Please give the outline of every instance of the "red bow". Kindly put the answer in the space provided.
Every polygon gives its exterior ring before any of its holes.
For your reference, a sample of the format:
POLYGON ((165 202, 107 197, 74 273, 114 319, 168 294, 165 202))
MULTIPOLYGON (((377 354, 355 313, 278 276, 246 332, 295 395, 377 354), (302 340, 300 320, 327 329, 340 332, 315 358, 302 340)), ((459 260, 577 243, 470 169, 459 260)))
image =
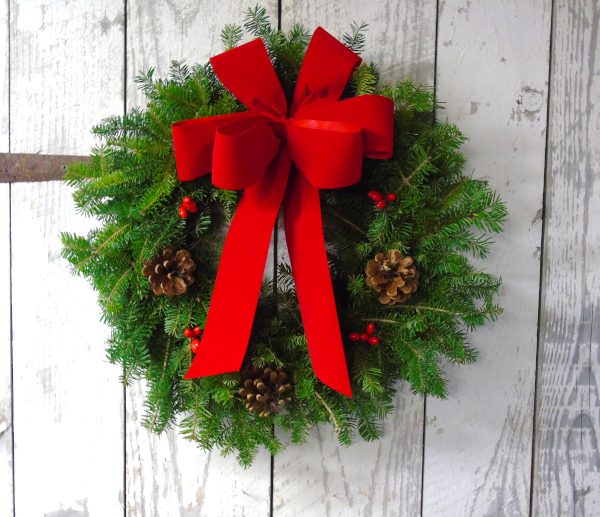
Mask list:
POLYGON ((212 171, 212 184, 223 189, 244 190, 224 244, 201 345, 185 379, 237 371, 241 368, 253 323, 272 231, 280 206, 284 207, 285 234, 309 351, 315 375, 326 385, 348 396, 351 392, 323 236, 319 189, 344 187, 360 181, 363 157, 384 159, 391 157, 393 149, 393 102, 385 97, 370 94, 337 102, 360 58, 321 28, 317 28, 308 47, 299 75, 289 113, 285 96, 262 40, 258 39, 211 58, 214 71, 224 85, 248 108, 246 112, 182 121, 173 125, 174 149, 179 180, 194 180, 212 171))

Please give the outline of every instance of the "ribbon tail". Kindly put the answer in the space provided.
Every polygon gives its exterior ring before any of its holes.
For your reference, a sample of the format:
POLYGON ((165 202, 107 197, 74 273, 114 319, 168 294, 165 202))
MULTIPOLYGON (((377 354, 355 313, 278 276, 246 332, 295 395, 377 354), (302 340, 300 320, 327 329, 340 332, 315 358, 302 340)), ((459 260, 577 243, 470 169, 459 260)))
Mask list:
POLYGON ((265 174, 253 185, 245 190, 232 221, 224 246, 215 283, 202 341, 190 368, 184 377, 188 379, 232 372, 240 370, 248 345, 260 292, 273 227, 286 190, 290 167, 290 159, 286 149, 282 149, 265 174))
POLYGON ((347 396, 352 397, 350 384, 326 252, 322 223, 319 191, 309 183, 299 171, 295 170, 290 179, 286 198, 284 202, 284 216, 286 239, 310 356, 315 375, 327 386, 347 396))

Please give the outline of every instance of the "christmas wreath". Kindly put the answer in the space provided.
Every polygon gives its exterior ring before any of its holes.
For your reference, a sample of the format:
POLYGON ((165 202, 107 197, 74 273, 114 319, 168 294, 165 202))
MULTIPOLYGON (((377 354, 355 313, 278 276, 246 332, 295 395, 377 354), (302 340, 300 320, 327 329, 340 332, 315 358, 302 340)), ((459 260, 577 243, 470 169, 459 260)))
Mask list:
POLYGON ((248 10, 243 26, 227 25, 221 33, 225 51, 205 65, 190 67, 174 61, 167 80, 155 80, 152 70, 137 79, 148 105, 105 120, 93 130, 100 142, 88 162, 71 165, 66 173, 78 210, 100 222, 87 236, 63 234, 64 256, 94 286, 111 333, 107 347, 109 360, 121 365, 124 384, 143 377, 148 386, 144 424, 156 433, 177 424, 184 435, 204 448, 236 453, 241 464, 249 465, 261 444, 274 454, 283 448, 274 426, 289 432, 293 443, 303 442, 312 426, 329 422, 342 444, 350 444, 356 433, 368 441, 381 437, 383 420, 393 409, 398 381, 407 381, 417 395, 447 396, 440 359, 469 364, 477 354, 466 342, 466 332, 496 317, 502 311, 493 301, 501 280, 476 268, 468 258, 485 259, 492 242, 490 235, 501 231, 507 210, 486 181, 464 175, 463 134, 453 125, 434 120, 437 105, 430 89, 407 81, 379 87, 376 65, 359 63, 366 25, 353 24, 340 42, 319 28, 312 37, 299 25, 286 33, 273 29, 263 7, 248 10), (271 232, 281 204, 291 265, 279 263, 272 278, 262 279, 271 232), (240 46, 245 31, 258 38, 240 46))

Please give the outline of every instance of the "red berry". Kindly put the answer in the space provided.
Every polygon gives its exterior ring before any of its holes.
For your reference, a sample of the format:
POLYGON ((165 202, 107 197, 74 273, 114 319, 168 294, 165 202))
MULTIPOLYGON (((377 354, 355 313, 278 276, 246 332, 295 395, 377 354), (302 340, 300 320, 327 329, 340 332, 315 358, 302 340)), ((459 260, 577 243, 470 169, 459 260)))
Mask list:
POLYGON ((199 336, 201 333, 203 329, 201 327, 197 326, 196 325, 193 329, 193 332, 194 336, 199 336))
POLYGON ((190 348, 193 353, 197 353, 198 350, 200 346, 201 342, 199 339, 193 339, 190 343, 190 348))
POLYGON ((179 212, 179 216, 183 219, 187 219, 188 213, 188 212, 185 207, 181 206, 180 205, 179 212))
POLYGON ((387 206, 386 202, 387 201, 381 200, 377 202, 375 206, 379 209, 383 209, 387 206))
POLYGON ((372 323, 368 323, 366 327, 366 332, 370 335, 372 335, 374 333, 375 329, 375 325, 372 323))
POLYGON ((351 341, 356 341, 360 340, 360 334, 355 332, 351 333, 350 332, 349 336, 348 336, 351 341))
POLYGON ((183 198, 182 203, 179 208, 185 208, 188 212, 192 213, 196 213, 198 210, 196 202, 191 198, 187 196, 183 198))
POLYGON ((193 330, 190 328, 186 328, 184 331, 184 336, 187 338, 192 338, 194 335, 193 330))
POLYGON ((380 343, 380 339, 374 336, 370 336, 372 337, 369 337, 368 342, 370 345, 375 346, 379 344, 380 343))
POLYGON ((360 335, 360 339, 363 341, 367 341, 369 339, 369 335, 367 333, 363 333, 360 335))
POLYGON ((376 201, 374 202, 381 201, 383 198, 383 196, 381 192, 377 191, 369 191, 367 195, 371 200, 376 201))
POLYGON ((396 201, 397 197, 398 196, 394 193, 389 193, 386 195, 386 199, 390 202, 392 202, 396 201))

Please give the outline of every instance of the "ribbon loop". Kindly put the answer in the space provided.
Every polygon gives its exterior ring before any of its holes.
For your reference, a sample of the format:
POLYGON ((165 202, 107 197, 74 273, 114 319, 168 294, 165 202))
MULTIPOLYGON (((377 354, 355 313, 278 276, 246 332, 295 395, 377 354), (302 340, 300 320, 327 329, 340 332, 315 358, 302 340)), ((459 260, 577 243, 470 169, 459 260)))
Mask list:
POLYGON ((247 43, 211 58, 210 61, 216 74, 227 89, 251 111, 260 112, 271 112, 274 116, 285 117, 287 110, 287 102, 263 41, 258 38, 247 43))
POLYGON ((354 70, 361 63, 361 58, 319 26, 315 31, 308 46, 298 77, 290 112, 295 114, 299 107, 319 99, 326 99, 337 102, 354 70))
POLYGON ((361 129, 364 140, 364 152, 366 157, 377 159, 388 159, 392 157, 393 145, 394 105, 392 99, 378 95, 364 95, 336 102, 322 101, 317 101, 306 106, 302 111, 302 117, 320 120, 334 121, 358 125, 361 129))
POLYGON ((216 130, 223 125, 246 117, 250 114, 245 112, 180 121, 172 125, 173 145, 178 179, 182 181, 190 181, 210 173, 212 169, 213 157, 213 147, 216 130))
POLYGON ((360 61, 359 57, 319 27, 313 35, 300 71, 289 115, 284 94, 263 42, 256 40, 211 58, 214 71, 225 86, 248 108, 247 112, 178 122, 172 126, 178 178, 186 182, 212 172, 212 181, 217 187, 244 191, 229 229, 221 257, 201 345, 185 378, 192 378, 240 370, 251 333, 272 231, 279 209, 283 204, 286 238, 309 352, 315 374, 326 385, 346 395, 352 396, 323 235, 319 189, 344 187, 360 180, 363 157, 391 158, 393 146, 393 104, 390 99, 373 95, 338 101, 352 72, 360 61), (231 293, 239 291, 243 282, 243 295, 231 303, 231 293), (243 276, 238 272, 243 262, 243 276))
POLYGON ((237 119, 216 129, 213 151, 213 184, 221 189, 236 190, 244 189, 255 183, 264 172, 277 154, 281 142, 276 136, 270 126, 263 117, 256 116, 237 119), (255 143, 261 141, 261 146, 255 143))
POLYGON ((363 152, 363 137, 361 128, 354 124, 308 119, 299 119, 293 118, 288 126, 288 146, 291 158, 295 165, 304 175, 313 187, 320 188, 341 188, 358 182, 361 175, 363 152))

